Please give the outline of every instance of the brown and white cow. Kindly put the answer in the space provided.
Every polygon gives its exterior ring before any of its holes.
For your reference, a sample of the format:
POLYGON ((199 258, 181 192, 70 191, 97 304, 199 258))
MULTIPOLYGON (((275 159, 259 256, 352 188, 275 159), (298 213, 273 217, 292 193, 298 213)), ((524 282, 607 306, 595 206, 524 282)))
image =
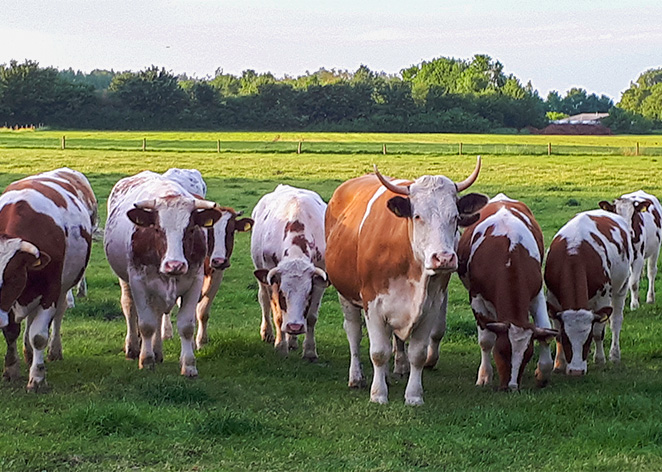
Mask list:
POLYGON ((447 285, 452 272, 457 269, 457 229, 465 217, 478 211, 488 201, 484 195, 471 194, 458 198, 458 193, 471 186, 479 175, 480 161, 479 157, 475 169, 465 181, 456 184, 445 176, 423 176, 413 181, 387 179, 377 172, 350 180, 337 188, 330 200, 326 214, 326 264, 330 281, 337 288, 345 320, 344 324, 350 347, 349 387, 359 387, 364 381, 359 355, 361 336, 361 310, 364 310, 374 371, 370 401, 381 403, 388 402, 387 375, 392 333, 401 341, 409 341, 410 374, 405 394, 405 403, 415 405, 423 404, 422 371, 428 358, 438 353, 428 352, 432 330, 445 325, 447 285))
MULTIPOLYGON (((208 341, 208 322, 212 303, 218 292, 226 269, 230 267, 230 258, 233 251, 236 232, 245 232, 251 229, 253 222, 251 218, 237 218, 242 214, 229 207, 218 206, 217 208, 222 211, 222 215, 218 222, 211 227, 207 229, 207 254, 204 265, 204 276, 202 292, 196 308, 197 327, 196 344, 196 349, 201 349, 208 341)), ((207 186, 198 169, 187 169, 171 168, 163 174, 163 176, 178 183, 195 197, 201 199, 206 198, 207 186)), ((172 326, 170 313, 165 313, 162 319, 162 335, 164 339, 172 337, 172 326)))
POLYGON ((325 269, 325 246, 324 223, 326 205, 319 195, 313 191, 279 184, 274 191, 261 197, 252 213, 254 224, 251 240, 251 256, 256 269, 254 273, 259 282, 259 300, 262 312, 260 335, 265 342, 273 342, 277 351, 284 355, 297 347, 297 335, 306 333, 302 357, 314 362, 318 358, 315 339, 315 328, 322 296, 328 284, 325 269), (274 337, 271 317, 276 331, 274 337))
POLYGON ((28 390, 37 390, 46 385, 44 358, 44 351, 48 343, 50 360, 62 359, 62 351, 59 329, 63 314, 67 307, 67 293, 82 277, 90 256, 93 229, 97 226, 97 201, 86 177, 79 172, 66 168, 62 168, 21 179, 9 185, 0 197, 0 322, 8 346, 4 366, 4 377, 12 381, 20 375, 16 343, 22 319, 27 319, 24 344, 26 361, 31 364, 28 383, 28 390), (53 322, 53 332, 49 343, 49 327, 53 322))
POLYGON ((578 214, 559 230, 551 243, 547 257, 544 277, 547 288, 547 301, 549 314, 559 331, 554 369, 572 375, 584 375, 587 370, 587 361, 591 340, 595 341, 594 363, 604 365, 605 357, 603 344, 606 320, 610 317, 612 336, 610 360, 616 362, 620 361, 620 334, 623 318, 623 311, 632 256, 632 250, 628 225, 619 215, 601 210, 593 210, 578 214))
POLYGON ((127 358, 139 358, 139 368, 152 367, 163 360, 160 325, 163 313, 169 313, 180 297, 181 305, 177 315, 177 326, 181 341, 180 367, 182 375, 192 377, 197 375, 194 347, 195 312, 203 284, 203 267, 207 250, 206 229, 214 225, 222 216, 222 211, 212 202, 196 198, 179 184, 153 172, 145 171, 133 176, 122 179, 115 184, 108 199, 108 215, 104 238, 106 255, 111 267, 119 279, 122 293, 121 304, 127 323, 125 350, 127 358))
POLYGON ((542 263, 544 248, 542 231, 529 208, 523 203, 509 198, 503 194, 497 194, 480 212, 479 220, 464 231, 460 239, 457 253, 459 261, 458 275, 469 292, 471 306, 478 324, 478 339, 481 350, 481 360, 476 385, 491 385, 493 373, 491 355, 493 350, 500 381, 499 389, 519 390, 523 371, 533 354, 533 340, 537 338, 540 342, 540 356, 536 377, 540 386, 546 385, 553 367, 548 341, 558 333, 551 328, 546 308, 542 279, 542 263), (534 323, 530 322, 529 314, 533 317, 534 323))
POLYGON ((633 310, 639 307, 639 284, 644 266, 647 261, 648 288, 646 301, 651 304, 655 303, 655 279, 657 272, 657 263, 662 242, 662 207, 656 197, 640 190, 639 191, 624 195, 612 202, 602 201, 598 204, 604 210, 616 213, 623 217, 630 226, 634 256, 633 257, 629 283, 631 299, 629 307, 633 310))

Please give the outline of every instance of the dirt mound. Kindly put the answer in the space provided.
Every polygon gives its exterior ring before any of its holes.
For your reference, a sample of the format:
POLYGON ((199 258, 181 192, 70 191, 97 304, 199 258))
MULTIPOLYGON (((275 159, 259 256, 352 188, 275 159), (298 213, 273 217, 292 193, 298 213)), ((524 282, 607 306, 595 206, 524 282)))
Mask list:
POLYGON ((529 128, 529 130, 532 134, 551 135, 612 135, 611 129, 601 125, 583 124, 551 124, 542 129, 529 128))

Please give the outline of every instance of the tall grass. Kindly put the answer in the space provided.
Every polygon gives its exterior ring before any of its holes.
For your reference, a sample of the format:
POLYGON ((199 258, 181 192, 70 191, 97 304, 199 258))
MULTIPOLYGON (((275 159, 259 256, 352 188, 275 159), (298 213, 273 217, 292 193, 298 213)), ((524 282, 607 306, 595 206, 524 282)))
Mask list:
MULTIPOLYGON (((235 252, 210 318, 210 344, 197 354, 200 377, 194 380, 182 379, 177 366, 179 340, 165 342, 165 361, 152 372, 139 371, 135 362, 125 360, 122 350, 125 325, 119 304, 119 286, 104 257, 102 243, 95 241, 88 274, 90 296, 67 313, 63 324, 64 361, 48 364, 49 393, 36 395, 25 392, 26 366, 22 382, 0 385, 0 470, 98 471, 115 470, 371 470, 659 470, 662 457, 662 301, 626 313, 621 342, 623 362, 600 369, 590 364, 587 377, 579 379, 555 376, 547 389, 536 389, 530 364, 520 393, 506 394, 474 386, 480 355, 467 294, 455 277, 451 280, 447 336, 442 343, 439 367, 424 373, 425 405, 416 409, 403 406, 405 380, 391 378, 390 405, 370 405, 368 391, 347 389, 348 348, 335 291, 330 287, 323 300, 317 332, 319 363, 310 364, 300 359, 300 350, 283 359, 259 339, 260 314, 249 254, 249 234, 238 234, 235 252)), ((327 200, 341 181, 371 171, 375 161, 383 173, 404 178, 439 172, 459 181, 473 169, 476 157, 418 154, 340 154, 174 152, 24 149, 0 150, 0 186, 25 175, 66 165, 86 172, 99 199, 103 223, 107 197, 113 184, 121 177, 146 169, 161 171, 173 166, 199 168, 207 180, 210 199, 249 212, 263 194, 284 182, 316 190, 327 200)), ((500 191, 529 204, 544 230, 546 242, 576 212, 596 207, 597 201, 641 188, 662 197, 662 175, 655 157, 615 156, 485 156, 482 174, 472 190, 493 195, 500 191)), ((371 140, 372 136, 334 135, 328 139, 371 140)), ((367 342, 363 341, 363 365, 370 371, 367 342)), ((254 133, 231 137, 236 141, 252 141, 254 133)))

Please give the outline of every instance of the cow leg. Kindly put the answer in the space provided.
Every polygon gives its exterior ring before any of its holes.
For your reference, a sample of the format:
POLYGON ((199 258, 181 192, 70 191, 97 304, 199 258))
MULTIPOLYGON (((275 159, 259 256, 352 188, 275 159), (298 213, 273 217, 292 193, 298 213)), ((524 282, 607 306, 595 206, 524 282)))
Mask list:
POLYGON ((57 309, 54 316, 52 323, 51 335, 49 340, 48 349, 48 354, 47 359, 50 361, 62 360, 63 358, 61 339, 61 326, 64 314, 67 308, 66 297, 68 296, 66 295, 60 299, 57 305, 57 309))
POLYGON ((638 255, 633 262, 629 279, 630 295, 631 295, 630 304, 630 309, 634 310, 640 307, 639 297, 639 286, 644 264, 644 258, 638 255))
POLYGON ((157 323, 157 326, 154 332, 152 342, 154 354, 154 358, 156 363, 162 363, 164 358, 163 353, 163 343, 162 332, 159 328, 157 323))
POLYGON ((173 328, 171 320, 172 312, 162 314, 161 327, 161 335, 162 339, 172 339, 173 335, 173 328))
POLYGON ((205 275, 203 285, 202 296, 196 307, 197 328, 196 343, 196 349, 200 349, 208 343, 208 321, 212 303, 219 290, 224 274, 224 270, 214 270, 211 275, 205 275))
POLYGON ((497 337, 495 333, 477 326, 478 336, 478 341, 481 351, 481 362, 479 367, 476 385, 479 386, 487 386, 491 385, 493 378, 493 369, 491 361, 492 357, 492 351, 497 337))
MULTIPOLYGON (((538 386, 542 387, 547 384, 553 369, 553 362, 550 347, 548 342, 543 340, 539 340, 539 359, 535 375, 538 386)), ((545 297, 542 289, 534 299, 531 304, 530 310, 534 319, 534 323, 536 327, 551 329, 552 327, 547 310, 545 297)))
POLYGON ((291 350, 297 350, 298 348, 298 336, 296 335, 286 334, 286 339, 288 351, 291 350))
POLYGON ((83 298, 87 297, 88 292, 85 274, 84 273, 81 279, 76 286, 77 290, 76 294, 77 298, 83 298))
POLYGON ((431 331, 437 321, 437 317, 427 316, 423 322, 413 329, 409 342, 408 355, 410 362, 410 373, 409 378, 405 392, 405 404, 416 406, 424 404, 423 396, 422 373, 428 359, 430 336, 431 331))
POLYGON ((387 378, 389 361, 391 353, 391 329, 385 324, 383 320, 376 316, 366 316, 366 325, 368 333, 370 348, 370 355, 373 366, 373 379, 371 387, 370 400, 375 403, 384 404, 388 403, 388 393, 387 378))
POLYGON ((2 329, 6 341, 7 347, 4 364, 3 378, 8 381, 12 381, 17 380, 20 376, 20 370, 17 346, 17 340, 20 334, 20 323, 15 322, 15 316, 12 309, 9 313, 9 324, 2 329))
POLYGON ((425 363, 425 367, 434 368, 438 362, 439 358, 439 347, 445 333, 446 327, 446 320, 448 296, 447 290, 442 293, 441 307, 439 312, 435 318, 430 335, 430 339, 428 347, 427 358, 425 363))
POLYGON ((125 354, 127 359, 135 359, 139 357, 140 349, 140 342, 138 326, 138 316, 131 292, 131 289, 128 283, 120 279, 119 281, 121 289, 121 305, 125 318, 127 326, 127 334, 125 340, 125 354))
POLYGON ((360 388, 365 386, 365 379, 360 360, 360 345, 362 336, 361 313, 361 308, 357 307, 344 298, 342 295, 338 294, 339 299, 344 318, 343 327, 346 333, 348 339, 350 351, 350 361, 348 386, 351 388, 360 388))
MULTIPOLYGON (((567 362, 563 348, 561 342, 557 337, 556 344, 556 349, 554 361, 554 367, 553 371, 557 373, 566 373, 567 362)), ((554 326, 560 333, 561 327, 560 322, 554 320, 554 326)))
POLYGON ((261 339, 265 342, 272 343, 275 341, 271 319, 271 302, 269 288, 260 283, 259 282, 258 295, 258 300, 260 304, 262 313, 262 320, 260 330, 261 339))
POLYGON ((32 324, 33 317, 27 316, 25 320, 26 322, 26 327, 24 331, 23 338, 23 352, 24 360, 27 365, 31 365, 33 358, 33 352, 29 334, 31 324, 32 324))
POLYGON ((46 379, 46 368, 44 362, 44 351, 47 347, 49 335, 49 325, 51 324, 56 307, 45 309, 38 307, 35 315, 28 317, 32 319, 29 330, 29 342, 32 348, 32 361, 29 373, 29 379, 27 387, 28 391, 36 392, 47 386, 46 379))
POLYGON ((317 362, 318 356, 316 349, 315 330, 316 323, 317 323, 319 310, 324 292, 326 288, 326 283, 322 286, 314 283, 312 292, 310 305, 307 313, 306 314, 306 333, 303 345, 303 358, 308 360, 311 362, 317 362))
POLYGON ((410 369, 409 359, 408 359, 406 347, 406 343, 396 336, 394 334, 393 339, 394 363, 393 373, 398 376, 402 377, 409 373, 410 369))
POLYGON ((595 323, 593 327, 592 333, 594 344, 595 342, 594 363, 597 365, 604 365, 606 360, 604 349, 604 337, 605 333, 606 323, 595 323))
POLYGON ((195 341, 194 337, 195 333, 196 307, 202 287, 202 278, 198 282, 193 284, 186 294, 182 296, 180 309, 177 316, 177 326, 181 343, 180 363, 181 371, 181 375, 191 378, 198 375, 194 350, 195 350, 195 341))
POLYGON ((659 249, 657 253, 656 251, 647 261, 647 271, 648 283, 647 298, 646 302, 650 304, 655 304, 655 279, 658 271, 657 266, 659 255, 659 249))
POLYGON ((623 319, 623 310, 625 302, 625 290, 623 293, 614 295, 612 301, 613 312, 610 318, 610 326, 612 333, 612 338, 610 352, 610 360, 613 362, 620 362, 621 358, 620 345, 620 335, 623 319))

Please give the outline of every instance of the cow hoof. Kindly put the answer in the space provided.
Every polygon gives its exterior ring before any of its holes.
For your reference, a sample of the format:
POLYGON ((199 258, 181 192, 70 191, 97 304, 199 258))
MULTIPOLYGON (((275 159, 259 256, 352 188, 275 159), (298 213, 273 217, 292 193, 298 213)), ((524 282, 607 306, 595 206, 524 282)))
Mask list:
POLYGON ((139 350, 134 348, 128 347, 129 348, 125 348, 125 355, 126 359, 130 360, 134 360, 139 358, 140 351, 139 350))
POLYGON ((348 383, 348 387, 352 389, 361 389, 366 387, 366 382, 365 378, 361 378, 359 379, 350 379, 348 383))
POLYGON ((63 355, 61 350, 49 350, 49 352, 47 358, 48 361, 56 361, 63 360, 63 355))
POLYGON ((421 397, 413 397, 409 398, 405 398, 405 405, 412 406, 420 406, 424 404, 423 398, 421 397))
POLYGON ((48 392, 49 388, 47 383, 45 379, 39 381, 31 379, 28 384, 26 390, 31 393, 44 393, 48 392))
POLYGON ((305 354, 302 356, 304 360, 306 360, 310 362, 310 363, 314 363, 318 362, 318 358, 319 359, 316 353, 312 353, 308 354, 305 354))
POLYGON ((185 361, 181 362, 181 375, 182 375, 188 378, 194 378, 198 376, 198 373, 195 359, 190 359, 185 361))
POLYGON ((150 370, 154 370, 156 365, 154 356, 149 356, 139 359, 139 367, 140 369, 144 369, 146 368, 150 370))
POLYGON ((261 332, 261 338, 264 342, 269 343, 274 343, 275 339, 273 333, 269 332, 261 332))
POLYGON ((388 404, 388 399, 387 395, 371 395, 370 401, 374 403, 380 404, 385 405, 383 404, 388 404))
POLYGON ((9 366, 5 366, 3 373, 3 379, 8 382, 11 382, 20 379, 20 368, 18 363, 15 363, 9 366))

